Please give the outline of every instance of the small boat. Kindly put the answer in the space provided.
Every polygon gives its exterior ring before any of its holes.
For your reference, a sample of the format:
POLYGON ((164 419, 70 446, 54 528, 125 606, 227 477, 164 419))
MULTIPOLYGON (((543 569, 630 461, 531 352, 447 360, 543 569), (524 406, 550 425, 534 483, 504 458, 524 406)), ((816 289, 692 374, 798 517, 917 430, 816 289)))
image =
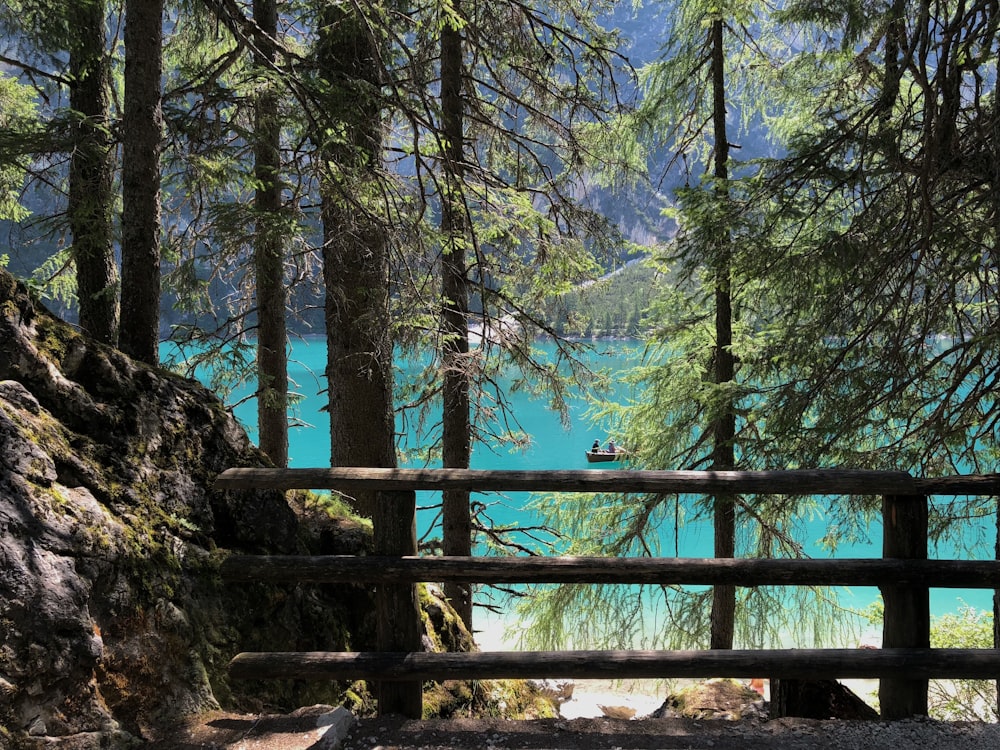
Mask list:
POLYGON ((590 450, 586 451, 586 457, 589 462, 608 462, 620 460, 626 455, 626 452, 620 449, 613 452, 601 449, 603 450, 590 450))

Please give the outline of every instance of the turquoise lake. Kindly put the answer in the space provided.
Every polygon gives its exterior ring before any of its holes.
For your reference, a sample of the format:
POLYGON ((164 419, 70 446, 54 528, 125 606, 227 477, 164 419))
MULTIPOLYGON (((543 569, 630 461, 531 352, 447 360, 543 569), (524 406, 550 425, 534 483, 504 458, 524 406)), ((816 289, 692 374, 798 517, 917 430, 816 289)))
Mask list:
MULTIPOLYGON (((564 425, 557 413, 549 409, 546 402, 523 393, 510 395, 512 410, 524 431, 530 436, 530 443, 522 450, 476 446, 471 467, 483 469, 567 469, 612 468, 617 464, 588 464, 584 454, 596 438, 605 444, 611 435, 607 425, 593 424, 588 415, 589 404, 582 398, 571 400, 569 425, 564 425)), ((289 374, 295 391, 302 397, 293 418, 302 425, 290 430, 290 466, 294 468, 329 466, 329 421, 323 408, 326 400, 322 375, 325 365, 325 342, 319 337, 294 341, 290 361, 289 374)), ((536 520, 526 507, 532 499, 525 494, 512 493, 501 496, 480 496, 476 498, 488 504, 490 516, 495 523, 530 525, 536 520)), ((939 616, 969 606, 983 610, 992 610, 992 592, 987 590, 931 590, 932 615, 939 616)), ((588 360, 594 368, 621 371, 635 361, 635 342, 596 342, 588 360)), ((682 557, 712 557, 711 523, 697 521, 684 525, 678 550, 682 557)), ((839 547, 837 557, 878 557, 881 553, 881 531, 877 528, 870 531, 871 543, 839 547)), ((806 550, 812 556, 825 557, 830 554, 817 545, 827 526, 823 518, 813 518, 806 525, 806 550)), ((859 588, 841 593, 841 603, 852 609, 862 609, 878 597, 876 589, 859 588)), ((240 403, 234 410, 254 440, 256 425, 255 401, 240 403)), ((434 509, 418 510, 418 535, 426 534, 435 516, 434 509)), ((438 500, 430 494, 419 493, 417 498, 418 508, 433 506, 438 500)), ((932 557, 948 558, 955 556, 951 549, 939 548, 931 552, 932 557)), ((610 398, 633 398, 641 394, 627 393, 621 385, 610 398)), ((992 558, 992 546, 977 551, 977 557, 992 558)), ((984 536, 988 541, 994 538, 994 528, 991 523, 984 536)), ((247 393, 233 393, 232 402, 237 404, 247 393)), ((397 379, 408 377, 408 371, 403 367, 397 371, 397 379)))

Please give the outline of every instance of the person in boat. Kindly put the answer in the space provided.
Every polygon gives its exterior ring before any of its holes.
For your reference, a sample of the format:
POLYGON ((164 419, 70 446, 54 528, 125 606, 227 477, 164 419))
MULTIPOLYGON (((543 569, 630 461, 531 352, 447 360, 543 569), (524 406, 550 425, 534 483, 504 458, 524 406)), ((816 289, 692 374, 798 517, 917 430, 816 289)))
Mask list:
POLYGON ((613 438, 609 440, 607 451, 612 454, 617 452, 617 447, 613 438))
POLYGON ((597 453, 601 452, 600 443, 601 442, 597 439, 596 438, 592 446, 591 451, 593 453, 597 453))

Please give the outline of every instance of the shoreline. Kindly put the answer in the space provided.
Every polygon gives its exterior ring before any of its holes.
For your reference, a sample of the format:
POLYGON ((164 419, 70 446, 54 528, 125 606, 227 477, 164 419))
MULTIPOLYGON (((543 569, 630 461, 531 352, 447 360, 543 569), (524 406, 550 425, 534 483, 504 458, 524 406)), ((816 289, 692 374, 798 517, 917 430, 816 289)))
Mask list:
MULTIPOLYGON (((709 678, 619 679, 562 679, 556 678, 529 680, 557 694, 569 694, 568 698, 557 700, 559 716, 564 719, 623 718, 620 714, 635 719, 645 718, 662 706, 669 695, 688 685, 704 681, 709 678)), ((482 651, 518 651, 517 632, 520 621, 490 612, 479 613, 475 641, 482 651)), ((852 678, 836 680, 867 704, 877 709, 878 705, 879 678, 852 678)), ((882 634, 878 628, 870 627, 862 631, 855 648, 881 648, 882 634)), ((762 696, 766 702, 770 700, 770 680, 762 677, 762 696)), ((930 681, 948 690, 954 680, 930 681)), ((736 679, 740 683, 750 686, 750 679, 736 679)))
MULTIPOLYGON (((554 693, 569 692, 570 698, 558 702, 560 718, 569 719, 601 718, 609 716, 607 709, 623 709, 632 714, 631 718, 642 719, 661 707, 670 694, 688 685, 706 681, 698 678, 623 678, 619 680, 605 679, 565 679, 557 678, 533 679, 529 681, 545 686, 554 693)), ((475 641, 480 650, 510 652, 519 650, 514 631, 521 620, 511 620, 492 612, 478 613, 479 628, 475 632, 475 641)), ((878 679, 870 680, 839 680, 870 705, 872 692, 877 695, 878 679)), ((763 678, 763 700, 770 701, 769 679, 763 678)), ((750 687, 750 679, 735 680, 750 687)), ((881 636, 877 640, 881 645, 881 636)))

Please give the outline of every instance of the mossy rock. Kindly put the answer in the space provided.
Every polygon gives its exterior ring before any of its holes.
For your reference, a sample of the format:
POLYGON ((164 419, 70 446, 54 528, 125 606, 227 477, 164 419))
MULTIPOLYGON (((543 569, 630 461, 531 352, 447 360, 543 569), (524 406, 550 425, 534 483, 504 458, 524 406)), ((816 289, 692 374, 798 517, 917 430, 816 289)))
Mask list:
POLYGON ((437 718, 499 718, 520 720, 525 719, 554 718, 558 716, 558 705, 532 682, 520 680, 453 680, 440 683, 425 683, 423 695, 423 715, 424 719, 437 718))
POLYGON ((757 714, 762 701, 760 696, 748 686, 731 679, 714 679, 690 685, 668 696, 661 708, 654 712, 654 717, 679 717, 697 719, 740 719, 749 714, 757 714))

